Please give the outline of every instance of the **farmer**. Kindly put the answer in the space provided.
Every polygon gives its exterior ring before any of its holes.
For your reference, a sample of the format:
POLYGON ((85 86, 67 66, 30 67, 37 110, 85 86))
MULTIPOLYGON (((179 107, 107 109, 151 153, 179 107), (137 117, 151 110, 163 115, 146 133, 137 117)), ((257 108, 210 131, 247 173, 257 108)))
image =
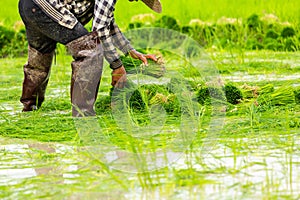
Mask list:
MULTIPOLYGON (((25 25, 28 43, 28 60, 24 67, 24 77, 22 95, 20 100, 23 104, 23 112, 39 109, 44 100, 54 53, 57 42, 65 45, 74 59, 72 63, 71 93, 72 111, 72 115, 76 117, 83 116, 94 116, 95 112, 93 107, 96 99, 102 72, 103 60, 103 56, 107 59, 112 69, 112 85, 118 87, 122 87, 126 81, 126 72, 122 64, 116 51, 115 46, 120 49, 123 53, 128 53, 134 58, 142 60, 147 65, 147 57, 156 61, 155 55, 145 55, 138 52, 132 47, 120 31, 114 21, 114 17, 113 13, 116 0, 66 0, 62 1, 54 0, 19 0, 19 13, 25 25), (84 27, 93 17, 93 32, 89 33, 84 27)), ((159 0, 142 0, 144 3, 155 11, 160 12, 161 8, 159 0)))

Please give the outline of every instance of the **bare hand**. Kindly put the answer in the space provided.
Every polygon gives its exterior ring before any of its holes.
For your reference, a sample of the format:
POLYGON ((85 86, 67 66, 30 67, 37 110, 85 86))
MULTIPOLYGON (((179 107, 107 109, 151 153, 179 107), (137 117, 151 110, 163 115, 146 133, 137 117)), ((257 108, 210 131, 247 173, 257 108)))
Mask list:
POLYGON ((111 84, 113 87, 122 88, 125 86, 127 80, 126 75, 126 71, 124 67, 124 66, 121 67, 117 69, 114 69, 112 72, 112 80, 111 84))
POLYGON ((143 63, 143 64, 147 66, 148 64, 147 58, 148 59, 150 59, 156 62, 157 62, 157 59, 155 55, 151 54, 143 54, 139 52, 134 49, 129 52, 129 53, 132 58, 141 60, 143 63))

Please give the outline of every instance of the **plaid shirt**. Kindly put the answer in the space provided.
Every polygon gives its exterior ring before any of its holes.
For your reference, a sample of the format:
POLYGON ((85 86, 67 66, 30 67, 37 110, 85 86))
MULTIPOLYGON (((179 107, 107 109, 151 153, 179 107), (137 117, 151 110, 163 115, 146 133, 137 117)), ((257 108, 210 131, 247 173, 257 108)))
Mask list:
POLYGON ((94 6, 94 0, 32 0, 43 10, 55 21, 61 25, 71 29, 78 23, 78 19, 83 24, 87 23, 91 18, 93 14, 94 13, 90 12, 92 6, 94 6))
POLYGON ((106 60, 110 63, 110 68, 114 69, 118 68, 123 65, 119 58, 120 57, 116 49, 117 48, 125 54, 126 54, 133 48, 128 40, 124 36, 115 22, 114 17, 115 4, 117 0, 96 0, 96 2, 94 10, 93 31, 97 31, 104 48, 104 55, 106 60))
POLYGON ((93 31, 97 31, 103 45, 105 59, 110 63, 110 67, 113 69, 119 68, 123 63, 119 60, 120 56, 115 48, 117 48, 125 54, 126 54, 133 48, 130 43, 121 32, 117 25, 114 21, 114 7, 117 0, 33 0, 36 4, 40 6, 51 18, 61 25, 71 29, 80 21, 81 23, 85 24, 92 16, 94 14, 93 27, 93 31), (94 6, 94 13, 90 12, 92 6, 94 6))

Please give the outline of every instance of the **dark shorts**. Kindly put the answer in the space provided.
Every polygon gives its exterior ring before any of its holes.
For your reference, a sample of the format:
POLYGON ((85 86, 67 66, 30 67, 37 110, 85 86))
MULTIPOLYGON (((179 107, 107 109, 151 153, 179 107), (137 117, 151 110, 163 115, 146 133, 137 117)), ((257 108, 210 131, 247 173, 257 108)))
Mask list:
POLYGON ((26 29, 27 38, 29 45, 37 50, 42 53, 49 53, 53 51, 56 47, 56 43, 66 44, 76 39, 89 33, 79 21, 74 28, 70 29, 59 24, 53 20, 31 0, 19 0, 19 12, 22 19, 25 25, 26 29))

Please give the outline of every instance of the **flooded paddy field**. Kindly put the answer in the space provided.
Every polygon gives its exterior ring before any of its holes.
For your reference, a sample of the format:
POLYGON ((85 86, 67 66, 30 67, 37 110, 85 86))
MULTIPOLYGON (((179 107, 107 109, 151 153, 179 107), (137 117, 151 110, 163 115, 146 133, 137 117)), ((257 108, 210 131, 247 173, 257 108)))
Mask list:
MULTIPOLYGON (((26 59, 22 58, 0 60, 3 70, 1 71, 0 106, 0 199, 174 199, 300 199, 300 105, 298 101, 282 105, 258 104, 251 98, 234 105, 226 104, 225 108, 216 106, 217 112, 207 116, 203 110, 210 110, 205 105, 200 108, 197 118, 192 118, 197 124, 190 123, 177 116, 166 117, 158 132, 146 123, 148 115, 139 114, 135 117, 136 123, 140 123, 140 129, 127 130, 114 120, 114 114, 109 106, 101 107, 110 90, 110 69, 105 68, 97 101, 97 111, 101 136, 92 133, 91 137, 97 141, 101 140, 100 145, 84 141, 90 137, 84 134, 98 131, 98 125, 88 122, 81 124, 72 118, 69 90, 70 74, 69 59, 59 59, 53 67, 45 102, 40 111, 30 113, 22 113, 19 101, 22 81, 22 66, 26 59), (174 141, 176 133, 189 128, 191 139, 183 139, 181 144, 174 143, 174 148, 167 148, 169 141, 174 141), (136 130, 140 135, 133 135, 136 130), (157 153, 158 148, 162 153, 157 153), (149 156, 144 156, 145 151, 149 156)), ((224 53, 208 53, 214 62, 219 74, 220 82, 232 82, 237 85, 262 86, 266 84, 273 84, 275 89, 286 85, 296 89, 300 83, 300 53, 279 53, 258 51, 234 54, 224 53)), ((153 109, 154 114, 161 111, 153 109)))

